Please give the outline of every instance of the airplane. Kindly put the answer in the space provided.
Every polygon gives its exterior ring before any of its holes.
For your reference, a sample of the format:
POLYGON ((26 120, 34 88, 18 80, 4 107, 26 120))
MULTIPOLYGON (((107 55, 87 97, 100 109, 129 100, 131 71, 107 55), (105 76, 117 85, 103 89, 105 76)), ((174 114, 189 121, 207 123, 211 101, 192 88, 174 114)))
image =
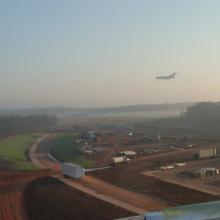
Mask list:
POLYGON ((200 203, 189 205, 181 206, 155 211, 146 213, 146 214, 139 216, 131 217, 120 219, 117 220, 220 220, 220 201, 215 201, 213 202, 200 203))
POLYGON ((151 212, 144 215, 144 220, 219 220, 220 218, 220 201, 216 201, 212 202, 204 203, 189 205, 183 206, 165 209, 160 211, 151 212))
POLYGON ((167 80, 174 79, 178 73, 174 73, 176 72, 173 73, 168 75, 157 76, 156 79, 159 80, 167 80))

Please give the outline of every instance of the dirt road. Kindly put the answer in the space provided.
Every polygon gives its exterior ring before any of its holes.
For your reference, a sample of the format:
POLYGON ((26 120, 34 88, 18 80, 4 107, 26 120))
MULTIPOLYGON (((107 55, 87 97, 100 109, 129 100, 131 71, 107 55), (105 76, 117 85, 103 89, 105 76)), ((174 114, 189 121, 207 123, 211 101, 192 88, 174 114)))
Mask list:
POLYGON ((32 163, 42 169, 48 169, 54 171, 60 171, 60 163, 56 162, 48 157, 48 154, 50 154, 50 149, 48 145, 44 145, 44 143, 54 138, 54 135, 48 134, 40 138, 35 144, 34 143, 30 149, 29 153, 29 157, 32 163))
POLYGON ((214 167, 219 168, 220 164, 220 157, 215 157, 217 158, 202 160, 197 160, 189 162, 183 167, 179 167, 174 169, 163 171, 157 170, 141 172, 145 175, 150 177, 154 177, 167 182, 186 187, 191 189, 198 190, 205 193, 215 196, 220 196, 220 190, 219 186, 214 184, 215 182, 219 182, 220 180, 220 175, 208 176, 204 178, 194 177, 190 177, 186 175, 181 175, 181 173, 188 172, 192 172, 201 168, 202 167, 214 167))
POLYGON ((165 201, 159 199, 149 195, 145 196, 143 196, 140 194, 135 193, 113 185, 98 179, 91 176, 85 176, 85 177, 81 182, 81 184, 90 188, 94 190, 98 193, 105 194, 105 195, 110 196, 119 200, 135 206, 140 208, 144 210, 150 211, 152 210, 165 208, 169 206, 165 201))
POLYGON ((26 187, 24 195, 25 201, 27 205, 27 213, 31 220, 73 220, 83 220, 87 219, 92 220, 107 220, 118 219, 123 217, 134 216, 135 214, 130 211, 111 204, 95 197, 90 195, 89 193, 84 193, 84 192, 62 182, 56 178, 50 177, 45 177, 33 181, 26 187))
POLYGON ((123 208, 131 211, 137 214, 143 214, 147 212, 145 211, 150 211, 152 210, 166 208, 170 206, 165 202, 150 196, 143 196, 115 186, 89 176, 85 176, 82 180, 78 181, 74 181, 70 179, 62 178, 58 178, 67 184, 72 186, 95 197, 123 208))

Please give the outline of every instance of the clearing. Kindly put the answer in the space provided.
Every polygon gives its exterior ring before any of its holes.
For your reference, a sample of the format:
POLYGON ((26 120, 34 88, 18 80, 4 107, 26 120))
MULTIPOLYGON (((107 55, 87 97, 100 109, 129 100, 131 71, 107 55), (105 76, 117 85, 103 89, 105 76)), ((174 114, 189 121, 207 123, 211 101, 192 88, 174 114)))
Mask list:
POLYGON ((75 143, 75 136, 73 135, 60 135, 53 140, 51 144, 50 150, 51 155, 55 157, 57 159, 62 162, 70 162, 86 167, 93 167, 93 162, 87 158, 86 157, 82 152, 77 149, 81 146, 80 145, 75 143))
POLYGON ((27 170, 25 171, 32 170, 37 170, 37 167, 35 166, 29 161, 28 156, 28 151, 30 146, 39 138, 39 134, 24 134, 20 135, 16 135, 5 138, 0 141, 0 157, 4 163, 7 163, 8 167, 8 168, 16 170, 27 170))

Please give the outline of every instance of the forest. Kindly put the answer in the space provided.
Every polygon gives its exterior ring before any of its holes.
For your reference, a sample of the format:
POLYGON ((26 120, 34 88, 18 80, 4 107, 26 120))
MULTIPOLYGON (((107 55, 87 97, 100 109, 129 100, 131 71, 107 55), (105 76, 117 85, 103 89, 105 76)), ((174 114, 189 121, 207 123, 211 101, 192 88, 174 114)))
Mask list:
POLYGON ((21 116, 13 115, 9 115, 11 116, 0 116, 0 133, 8 132, 31 131, 34 129, 42 129, 56 126, 57 120, 56 116, 41 115, 21 116))

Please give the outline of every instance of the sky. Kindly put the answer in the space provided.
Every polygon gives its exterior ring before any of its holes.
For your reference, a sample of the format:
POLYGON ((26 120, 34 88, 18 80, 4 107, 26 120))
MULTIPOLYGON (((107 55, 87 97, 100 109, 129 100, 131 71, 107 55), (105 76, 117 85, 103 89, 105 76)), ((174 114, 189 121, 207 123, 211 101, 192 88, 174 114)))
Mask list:
POLYGON ((188 102, 195 101, 220 101, 220 0, 214 0, 78 0, 29 0, 0 0, 0 108, 36 107, 51 106, 90 107, 156 103, 188 102), (159 75, 168 74, 174 72, 180 73, 176 79, 167 81, 154 79, 159 75))

